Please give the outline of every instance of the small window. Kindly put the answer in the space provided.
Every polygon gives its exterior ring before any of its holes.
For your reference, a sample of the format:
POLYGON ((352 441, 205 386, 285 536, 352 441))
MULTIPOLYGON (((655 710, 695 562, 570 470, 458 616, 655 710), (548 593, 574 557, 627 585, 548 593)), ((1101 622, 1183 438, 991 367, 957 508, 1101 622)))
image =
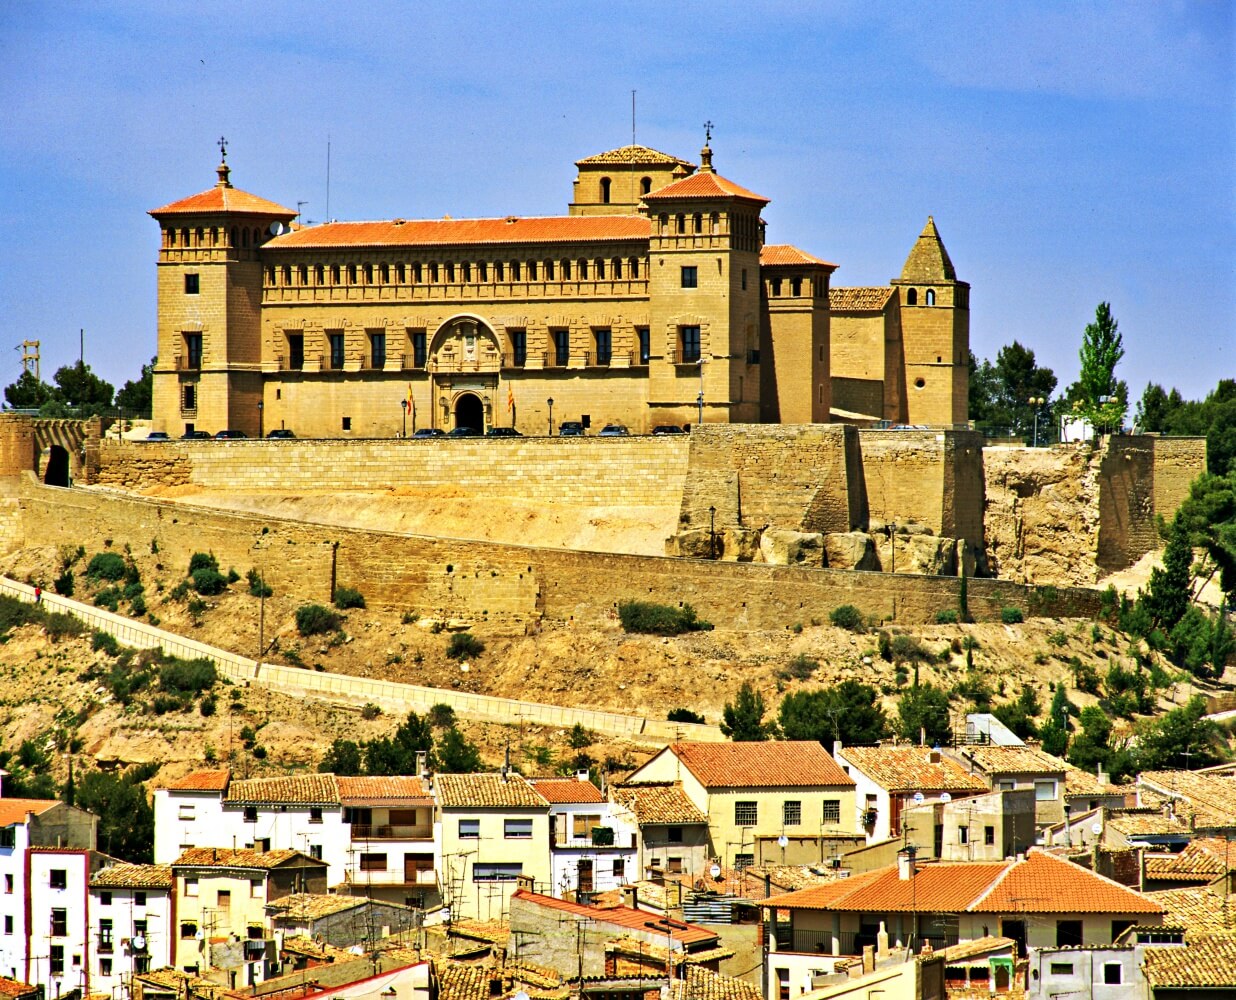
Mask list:
POLYGON ((255 879, 250 879, 250 898, 261 898, 264 887, 264 880, 260 878, 255 879))
POLYGON ((1074 966, 1072 963, 1058 962, 1051 962, 1049 965, 1050 974, 1054 976, 1072 976, 1074 973, 1074 966))
MULTIPOLYGON (((375 332, 370 335, 371 360, 371 368, 378 369, 384 368, 386 361, 386 336, 385 332, 375 332)), ((320 809, 319 812, 319 819, 316 821, 320 822, 320 809)))
POLYGON ((51 869, 49 875, 49 884, 52 889, 65 889, 67 886, 67 872, 63 869, 51 869))
POLYGON ((352 431, 352 420, 350 416, 344 416, 341 420, 341 429, 344 431, 352 431))
POLYGON ((608 177, 602 177, 600 180, 600 195, 602 204, 609 204, 611 199, 611 179, 608 177))
POLYGON ((99 894, 99 904, 102 906, 110 906, 112 903, 112 893, 109 891, 101 891, 99 894))
POLYGON ((199 896, 199 881, 195 878, 186 878, 184 885, 185 889, 185 895, 189 897, 199 896))
POLYGON ((596 352, 596 364, 601 365, 609 365, 612 357, 612 340, 610 328, 594 330, 594 337, 596 352))
POLYGON ((666 870, 670 873, 682 873, 683 869, 683 861, 682 857, 675 856, 671 856, 666 858, 666 870))
POLYGON ((111 976, 113 967, 112 959, 108 958, 101 958, 99 962, 99 971, 101 976, 111 976))
POLYGON ((907 289, 906 298, 906 304, 912 306, 917 304, 917 290, 913 288, 907 289))
POLYGON ((743 268, 740 273, 740 286, 742 290, 747 290, 747 270, 743 268))
POLYGON ((553 330, 552 333, 555 349, 555 364, 558 366, 567 366, 570 354, 570 344, 569 331, 564 329, 553 330))
POLYGON ((178 811, 178 818, 181 820, 191 820, 195 819, 195 807, 191 805, 180 805, 178 811))
POLYGON ((363 853, 360 854, 359 865, 361 872, 385 872, 387 869, 387 855, 384 853, 363 853))
POLYGON ((986 825, 984 828, 984 843, 987 845, 995 845, 995 828, 991 825, 986 825))
POLYGON ((147 894, 143 891, 134 892, 134 905, 137 906, 142 907, 146 906, 147 898, 147 894))
POLYGON ((640 181, 640 189, 641 195, 646 195, 650 193, 652 184, 652 181, 650 177, 643 177, 640 181))
POLYGON ((1057 799, 1057 782, 1053 780, 1034 781, 1035 797, 1037 801, 1050 801, 1057 799))
POLYGON ((505 882, 514 881, 522 872, 522 863, 481 863, 473 864, 473 882, 486 882, 490 881, 505 882))
POLYGON ((184 276, 184 286, 185 294, 190 295, 198 295, 200 290, 200 276, 196 273, 186 273, 184 276))
POLYGON ((802 278, 796 276, 791 279, 791 296, 800 296, 802 293, 802 278))
POLYGON ((840 800, 830 799, 825 799, 822 803, 822 820, 826 823, 840 823, 840 800))
POLYGON ((527 353, 527 336, 525 330, 510 330, 510 336, 513 354, 512 363, 514 367, 524 367, 526 363, 527 353))
POLYGON ((650 358, 650 332, 648 327, 638 327, 636 331, 639 347, 639 365, 648 365, 650 358))
POLYGON ((329 367, 333 370, 339 370, 343 368, 344 364, 344 334, 341 332, 333 332, 327 334, 329 349, 329 367))
POLYGON ((64 973, 64 947, 60 945, 51 945, 49 949, 49 971, 52 976, 62 976, 64 973))
POLYGON ((479 823, 479 819, 460 819, 458 835, 460 839, 476 839, 480 837, 479 823))
POLYGON ((185 940, 195 939, 198 928, 196 922, 190 921, 183 921, 180 926, 180 939, 185 940))
POLYGON ((1105 963, 1103 968, 1104 984, 1109 985, 1118 985, 1122 984, 1122 966, 1117 963, 1105 963))
POLYGON ((754 855, 750 853, 739 853, 734 855, 734 867, 740 871, 746 869, 754 864, 754 855))
POLYGON ((594 829, 600 826, 602 817, 598 814, 577 814, 572 817, 572 835, 576 838, 590 838, 594 829))
POLYGON ((14 890, 14 876, 11 874, 5 874, 4 879, 4 890, 6 894, 12 894, 14 890))
POLYGON ((960 826, 958 829, 958 843, 964 845, 969 843, 969 832, 968 828, 964 826, 960 826))
POLYGON ((1057 920, 1056 947, 1062 947, 1079 946, 1083 944, 1083 925, 1081 920, 1057 920))
POLYGON ((506 819, 504 822, 504 837, 507 839, 531 839, 533 830, 533 823, 532 819, 506 819))
POLYGON ((757 824, 758 810, 758 803, 755 801, 736 801, 734 808, 734 821, 736 826, 753 826, 757 824))
POLYGON ((694 289, 698 287, 698 270, 697 266, 681 266, 681 287, 694 289))
POLYGON ((64 908, 52 908, 50 918, 50 934, 54 937, 62 937, 67 936, 67 910, 64 908))
POLYGON ((701 330, 700 326, 684 326, 680 328, 681 356, 682 363, 696 363, 700 361, 701 353, 700 340, 701 330))
POLYGON ((252 823, 257 821, 258 817, 258 811, 256 806, 244 806, 243 817, 244 822, 252 823))
POLYGON ((682 826, 668 826, 666 832, 666 838, 669 843, 673 843, 680 844, 684 842, 684 831, 682 826))
POLYGON ((613 862, 612 875, 615 880, 625 880, 625 860, 621 858, 616 858, 613 862))
POLYGON ((319 844, 312 844, 309 848, 309 856, 318 860, 322 860, 323 854, 323 845, 319 844))
POLYGON ((8 935, 13 933, 13 915, 5 915, 4 920, 4 934, 8 935))
POLYGON ((925 297, 924 301, 927 306, 931 306, 935 304, 935 294, 934 290, 928 289, 925 293, 925 297))
POLYGON ((801 801, 793 800, 788 800, 783 802, 783 825, 790 826, 801 825, 801 801))
POLYGON ((354 287, 357 283, 357 268, 355 264, 349 264, 347 267, 347 284, 354 287))
POLYGON ((413 350, 413 367, 417 368, 421 368, 425 367, 427 359, 427 345, 426 332, 423 330, 414 330, 411 335, 413 350))

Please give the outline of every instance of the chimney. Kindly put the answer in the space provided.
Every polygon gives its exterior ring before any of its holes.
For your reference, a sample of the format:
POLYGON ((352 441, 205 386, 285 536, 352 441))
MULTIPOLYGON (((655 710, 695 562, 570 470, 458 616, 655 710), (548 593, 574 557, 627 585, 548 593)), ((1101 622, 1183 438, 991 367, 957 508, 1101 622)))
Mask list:
POLYGON ((888 955, 889 951, 889 936, 887 932, 885 923, 882 919, 879 923, 879 929, 877 934, 876 955, 882 957, 888 955))
POLYGON ((505 750, 504 757, 504 762, 501 769, 501 777, 503 782, 508 781, 510 769, 510 748, 508 743, 505 750))
POLYGON ((632 909, 638 909, 638 887, 634 885, 625 885, 620 887, 620 894, 622 905, 632 909))
POLYGON ((835 759, 843 748, 843 742, 839 739, 835 739, 832 744, 831 754, 835 759))
POLYGON ((913 844, 898 851, 897 855, 899 880, 903 881, 912 879, 916 872, 916 863, 915 859, 917 849, 913 844))
POLYGON ((418 776, 422 779, 427 778, 427 752, 419 750, 416 754, 416 767, 418 776))
POLYGON ((588 770, 578 770, 575 775, 577 781, 586 782, 590 780, 588 770))
POLYGON ((928 760, 930 764, 939 764, 941 760, 941 754, 940 749, 937 747, 929 751, 928 760))

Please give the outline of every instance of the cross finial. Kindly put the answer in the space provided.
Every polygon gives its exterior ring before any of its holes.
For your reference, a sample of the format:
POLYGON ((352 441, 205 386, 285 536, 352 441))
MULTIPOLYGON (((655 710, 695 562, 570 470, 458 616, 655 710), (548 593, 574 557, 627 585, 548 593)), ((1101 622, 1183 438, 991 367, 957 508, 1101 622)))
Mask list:
POLYGON ((704 127, 706 132, 706 144, 710 143, 711 137, 711 131, 716 126, 709 120, 704 123, 704 127))
POLYGON ((226 162, 227 142, 226 138, 221 136, 217 143, 221 151, 221 155, 223 162, 226 162))

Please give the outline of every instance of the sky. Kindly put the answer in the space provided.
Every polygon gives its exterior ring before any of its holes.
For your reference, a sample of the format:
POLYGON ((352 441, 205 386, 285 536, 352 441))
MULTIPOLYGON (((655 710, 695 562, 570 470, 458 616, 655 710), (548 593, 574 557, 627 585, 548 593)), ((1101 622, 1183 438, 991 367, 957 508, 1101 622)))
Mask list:
POLYGON ((21 341, 40 340, 43 379, 79 357, 118 388, 155 354, 157 228, 148 210, 213 186, 223 135, 234 186, 302 211, 306 221, 565 214, 577 159, 631 142, 634 90, 636 142, 697 162, 708 120, 717 172, 769 198, 766 235, 838 264, 833 285, 884 284, 897 274, 930 213, 961 278, 971 284, 971 347, 983 359, 1017 339, 1056 373, 1061 391, 1077 377, 1080 337, 1100 301, 1110 301, 1127 353, 1118 371, 1135 401, 1150 380, 1200 399, 1236 366, 1236 2, 885 2, 861 0, 709 2, 335 3, 50 3, 0 3, 0 384, 21 374, 21 341))

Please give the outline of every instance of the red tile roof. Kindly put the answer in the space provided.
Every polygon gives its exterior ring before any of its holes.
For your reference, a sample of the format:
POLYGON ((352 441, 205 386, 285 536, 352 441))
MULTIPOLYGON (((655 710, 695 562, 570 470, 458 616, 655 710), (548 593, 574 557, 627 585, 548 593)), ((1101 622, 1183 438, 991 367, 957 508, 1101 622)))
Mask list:
POLYGON ((1011 863, 1006 872, 985 896, 971 908, 976 912, 1162 913, 1162 907, 1140 893, 1068 861, 1040 851, 1031 851, 1023 861, 1011 863))
POLYGON ((122 863, 101 869, 90 878, 90 887, 113 888, 154 888, 171 889, 172 883, 171 865, 122 863))
POLYGON ((679 158, 642 145, 629 145, 597 154, 575 161, 575 166, 594 165, 628 165, 671 166, 681 165, 691 170, 695 170, 695 165, 679 158))
POLYGON ((50 800, 19 798, 0 798, 0 826, 7 826, 24 823, 30 814, 38 815, 59 804, 59 800, 50 800))
POLYGON ((244 780, 231 782, 224 800, 228 805, 264 804, 333 805, 339 804, 340 798, 336 777, 332 774, 309 773, 304 774, 244 780))
POLYGON ((840 751, 842 758, 877 784, 889 791, 963 791, 986 792, 988 786, 981 778, 969 773, 957 762, 930 748, 908 744, 870 747, 846 747, 840 751))
POLYGON ((227 788, 230 778, 230 771, 225 768, 221 769, 195 771, 166 785, 169 790, 186 791, 222 791, 227 788))
POLYGON ((893 288, 886 286, 875 287, 833 287, 829 289, 830 310, 840 312, 878 312, 883 310, 893 293, 893 288))
POLYGON ((0 975, 0 996, 13 997, 24 997, 38 993, 42 988, 0 975))
POLYGON ((310 857, 295 850, 260 851, 253 849, 242 849, 199 847, 184 850, 173 864, 177 867, 222 867, 263 869, 273 869, 295 859, 300 866, 325 867, 325 862, 310 857))
POLYGON ((650 783, 615 784, 610 786, 612 798, 615 804, 633 812, 639 825, 674 825, 707 824, 709 818, 689 800, 680 785, 666 782, 650 783))
POLYGON ((350 246, 432 247, 519 244, 547 244, 648 241, 651 225, 645 216, 602 216, 563 216, 532 218, 515 217, 483 219, 400 220, 361 222, 336 222, 299 229, 264 244, 264 250, 332 248, 350 246))
POLYGON ((808 265, 821 266, 834 270, 839 266, 813 256, 798 248, 791 245, 765 245, 760 251, 760 263, 762 267, 775 266, 803 266, 808 265))
POLYGON ((816 741, 768 741, 725 743, 684 742, 673 744, 668 750, 678 756, 684 766, 707 788, 792 787, 835 786, 853 787, 855 783, 837 764, 830 754, 816 741))
POLYGON ((167 215, 186 214, 214 214, 223 213, 274 216, 290 220, 297 215, 295 211, 263 198, 230 186, 217 185, 205 191, 173 202, 147 213, 156 218, 167 215))
MULTIPOLYGON (((658 921, 658 917, 650 912, 623 906, 603 908, 584 905, 520 889, 512 895, 512 900, 519 899, 596 922, 664 936, 668 933, 664 929, 646 928, 645 923, 658 921)), ((699 926, 686 924, 684 930, 672 926, 669 931, 674 939, 684 944, 716 941, 718 937, 716 933, 699 926)))
POLYGON ((769 199, 753 192, 711 171, 706 171, 691 175, 644 196, 645 201, 651 203, 662 200, 738 198, 756 202, 762 205, 768 204, 769 199))
POLYGON ((441 808, 507 808, 522 809, 537 808, 545 811, 549 804, 545 797, 538 793, 527 780, 517 773, 507 774, 471 774, 442 774, 435 778, 438 803, 441 808))
MULTIPOLYGON (((1215 991, 1219 989, 1236 987, 1236 933, 1229 933, 1190 938, 1186 947, 1146 948, 1142 967, 1153 992, 1160 989, 1202 990, 1215 991)), ((1217 995, 1217 992, 1207 992, 1200 995, 1217 995)))
POLYGON ((422 800, 427 803, 432 801, 420 778, 412 776, 367 777, 337 776, 339 799, 345 804, 352 805, 372 801, 405 801, 409 802, 422 800))
POLYGON ((601 803, 605 801, 599 789, 591 781, 567 778, 563 779, 550 778, 552 779, 530 779, 534 788, 552 804, 587 803, 601 803))
POLYGON ((1211 882, 1230 871, 1236 870, 1236 848, 1226 844, 1222 838, 1197 838, 1186 845, 1180 853, 1165 857, 1149 855, 1145 857, 1145 873, 1148 878, 1161 879, 1184 879, 1211 882))

